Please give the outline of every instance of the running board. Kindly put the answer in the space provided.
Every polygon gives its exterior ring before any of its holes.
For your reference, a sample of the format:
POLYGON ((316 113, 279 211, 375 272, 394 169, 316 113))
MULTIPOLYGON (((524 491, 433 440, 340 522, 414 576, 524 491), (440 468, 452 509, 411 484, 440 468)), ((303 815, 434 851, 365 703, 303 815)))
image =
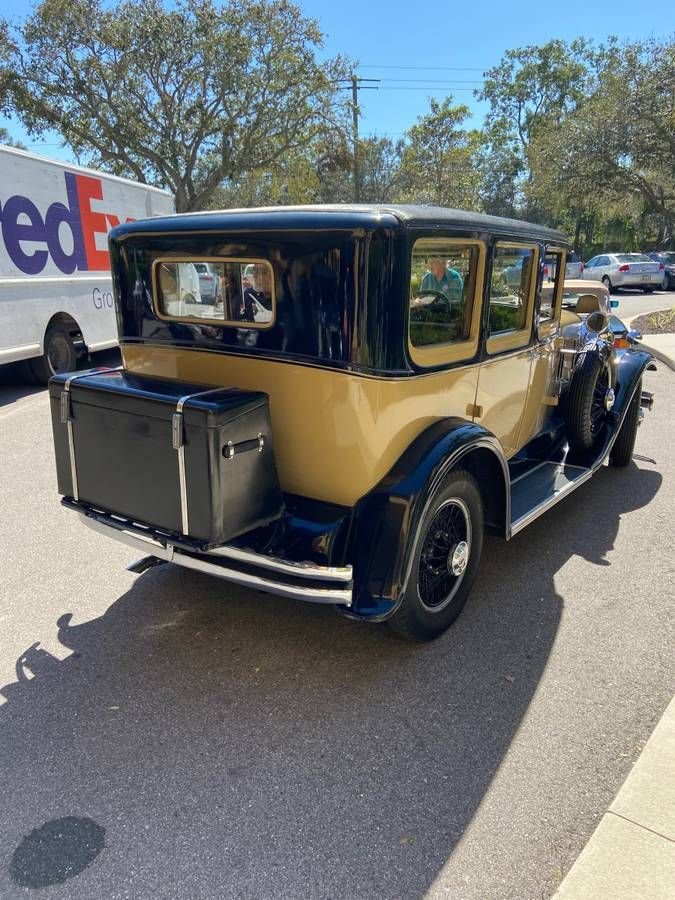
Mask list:
POLYGON ((556 462, 545 461, 534 467, 511 482, 511 536, 516 534, 572 492, 591 477, 595 469, 556 462))

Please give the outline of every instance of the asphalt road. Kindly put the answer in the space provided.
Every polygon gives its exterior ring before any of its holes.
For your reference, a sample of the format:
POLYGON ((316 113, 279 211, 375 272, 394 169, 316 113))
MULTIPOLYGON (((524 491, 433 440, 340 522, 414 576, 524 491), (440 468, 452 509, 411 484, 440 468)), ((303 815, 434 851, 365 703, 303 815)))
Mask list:
POLYGON ((612 295, 612 299, 619 300, 619 307, 613 311, 622 319, 650 312, 672 308, 675 304, 675 291, 660 291, 648 294, 638 290, 622 289, 612 295))
POLYGON ((434 644, 404 644, 385 628, 354 624, 325 609, 269 597, 166 565, 136 577, 124 570, 135 554, 86 529, 57 502, 46 392, 28 393, 6 381, 0 388, 1 529, 3 558, 0 612, 0 896, 55 898, 417 898, 540 898, 551 896, 621 784, 673 693, 673 374, 662 368, 645 379, 658 398, 638 436, 637 459, 627 470, 602 469, 590 482, 508 544, 489 538, 470 604, 453 629, 434 644))

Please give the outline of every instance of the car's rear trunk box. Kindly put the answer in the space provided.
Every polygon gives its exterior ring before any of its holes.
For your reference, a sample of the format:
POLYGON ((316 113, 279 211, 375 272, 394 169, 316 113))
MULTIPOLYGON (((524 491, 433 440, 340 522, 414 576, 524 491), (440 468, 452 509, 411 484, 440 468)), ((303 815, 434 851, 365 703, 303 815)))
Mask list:
POLYGON ((49 386, 59 493, 85 504, 121 517, 208 546, 221 544, 240 534, 274 520, 281 514, 283 503, 274 458, 267 394, 230 388, 212 388, 165 379, 144 377, 116 369, 54 376, 49 386))

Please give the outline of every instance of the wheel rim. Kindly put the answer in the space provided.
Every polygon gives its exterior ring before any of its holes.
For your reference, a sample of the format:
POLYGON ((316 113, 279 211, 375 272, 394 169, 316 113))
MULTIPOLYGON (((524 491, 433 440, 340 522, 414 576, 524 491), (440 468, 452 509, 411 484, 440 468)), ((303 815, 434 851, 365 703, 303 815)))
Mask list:
POLYGON ((443 609, 451 602, 464 578, 469 562, 471 550, 471 524, 469 510, 465 503, 457 497, 446 501, 440 506, 427 529, 420 554, 417 583, 420 602, 426 610, 436 613, 443 609))
POLYGON ((65 335, 59 334, 51 336, 46 354, 51 371, 56 374, 69 371, 71 367, 71 355, 69 342, 65 335))
MULTIPOLYGON (((593 393, 590 416, 590 425, 591 433, 594 437, 598 435, 605 423, 608 410, 607 406, 610 389, 607 367, 603 366, 598 376, 593 393)), ((613 401, 613 390, 612 392, 612 403, 613 401)))

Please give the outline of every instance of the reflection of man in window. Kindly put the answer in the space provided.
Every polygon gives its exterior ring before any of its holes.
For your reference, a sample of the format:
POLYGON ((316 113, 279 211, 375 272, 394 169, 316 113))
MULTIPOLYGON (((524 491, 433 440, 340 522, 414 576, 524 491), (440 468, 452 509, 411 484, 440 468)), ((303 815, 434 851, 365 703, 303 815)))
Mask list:
POLYGON ((421 281, 420 293, 427 291, 432 291, 443 294, 450 301, 461 302, 463 293, 463 279, 459 272, 447 266, 443 259, 435 257, 427 260, 429 268, 421 281))
POLYGON ((264 294, 256 290, 252 275, 246 274, 242 274, 241 281, 241 291, 232 298, 232 307, 235 317, 241 321, 254 322, 255 318, 256 304, 264 305, 264 294))

